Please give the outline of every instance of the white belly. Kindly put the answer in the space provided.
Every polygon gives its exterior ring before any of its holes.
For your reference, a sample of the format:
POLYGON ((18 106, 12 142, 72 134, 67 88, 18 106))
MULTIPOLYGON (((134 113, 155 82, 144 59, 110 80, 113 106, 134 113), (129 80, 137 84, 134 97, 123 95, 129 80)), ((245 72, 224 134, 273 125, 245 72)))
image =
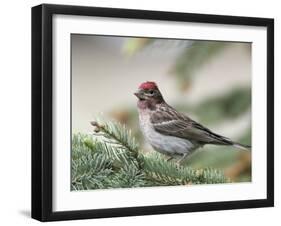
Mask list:
POLYGON ((177 154, 181 154, 189 153, 196 149, 198 146, 186 139, 164 135, 161 134, 154 130, 153 126, 150 122, 148 114, 141 114, 140 117, 140 126, 144 136, 146 139, 155 150, 165 154, 171 154, 169 155, 177 154))

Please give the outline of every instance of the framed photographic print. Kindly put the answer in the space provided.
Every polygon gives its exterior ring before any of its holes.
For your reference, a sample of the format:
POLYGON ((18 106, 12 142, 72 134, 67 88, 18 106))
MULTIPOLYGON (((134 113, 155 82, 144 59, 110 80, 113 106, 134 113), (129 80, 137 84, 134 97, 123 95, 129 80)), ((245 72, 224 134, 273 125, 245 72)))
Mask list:
POLYGON ((32 8, 32 217, 41 221, 64 220, 202 211, 273 206, 274 202, 274 163, 273 159, 274 151, 274 89, 274 23, 273 19, 152 11, 43 4, 32 8))

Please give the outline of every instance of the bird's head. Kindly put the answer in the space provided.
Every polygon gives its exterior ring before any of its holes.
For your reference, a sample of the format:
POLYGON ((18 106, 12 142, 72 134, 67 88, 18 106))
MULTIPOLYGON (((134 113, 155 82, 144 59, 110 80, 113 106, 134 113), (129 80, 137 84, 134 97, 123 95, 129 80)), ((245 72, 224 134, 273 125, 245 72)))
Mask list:
POLYGON ((154 82, 149 81, 142 83, 139 87, 137 92, 134 93, 134 94, 139 100, 139 104, 140 102, 142 106, 151 106, 164 102, 164 100, 161 93, 158 88, 156 83, 154 82))

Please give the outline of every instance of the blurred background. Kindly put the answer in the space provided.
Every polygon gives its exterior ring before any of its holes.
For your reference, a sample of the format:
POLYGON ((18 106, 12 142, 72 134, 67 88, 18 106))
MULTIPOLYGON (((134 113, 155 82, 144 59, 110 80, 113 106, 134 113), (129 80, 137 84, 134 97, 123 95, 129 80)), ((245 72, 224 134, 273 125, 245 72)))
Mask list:
MULTIPOLYGON (((193 119, 208 127, 215 132, 245 144, 251 145, 251 43, 243 43, 188 40, 181 40, 103 36, 71 34, 72 58, 72 133, 91 133, 93 129, 89 122, 98 117, 121 122, 131 129, 141 146, 143 152, 149 152, 153 149, 144 141, 138 125, 138 118, 136 105, 137 99, 133 94, 141 83, 145 81, 156 81, 166 101, 178 110, 184 112, 193 119)), ((251 181, 251 158, 250 153, 238 150, 230 147, 206 145, 205 147, 196 152, 186 164, 195 168, 213 167, 223 169, 226 175, 234 181, 251 181)))

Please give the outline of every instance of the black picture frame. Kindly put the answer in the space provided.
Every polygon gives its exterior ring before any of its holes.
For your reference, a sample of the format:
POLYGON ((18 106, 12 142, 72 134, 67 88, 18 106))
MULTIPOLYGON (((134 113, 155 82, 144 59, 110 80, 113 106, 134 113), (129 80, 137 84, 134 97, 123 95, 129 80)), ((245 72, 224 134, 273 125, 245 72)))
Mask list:
POLYGON ((172 213, 219 210, 266 207, 274 206, 274 19, 230 16, 182 13, 111 8, 106 8, 75 6, 43 4, 32 8, 32 218, 42 221, 71 220, 75 219, 98 218, 172 213), (52 210, 52 122, 52 107, 53 103, 52 84, 52 17, 56 14, 90 16, 118 18, 139 19, 170 21, 192 22, 201 23, 254 26, 267 27, 267 198, 265 199, 201 203, 189 204, 177 204, 154 206, 84 210, 79 210, 56 212, 52 210))

